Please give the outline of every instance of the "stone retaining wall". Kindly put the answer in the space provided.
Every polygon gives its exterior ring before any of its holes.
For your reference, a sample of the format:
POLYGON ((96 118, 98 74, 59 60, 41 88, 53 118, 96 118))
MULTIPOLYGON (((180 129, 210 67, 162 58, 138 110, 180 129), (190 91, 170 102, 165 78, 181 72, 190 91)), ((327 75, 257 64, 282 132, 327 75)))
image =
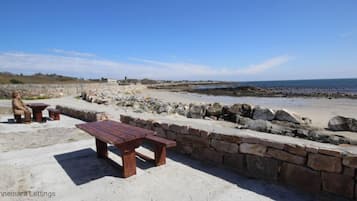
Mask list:
POLYGON ((75 118, 88 122, 93 122, 97 121, 104 120, 108 119, 107 115, 103 112, 92 111, 88 110, 81 110, 64 106, 57 105, 56 107, 61 113, 62 114, 75 118))
POLYGON ((136 119, 129 116, 121 116, 121 122, 156 131, 158 135, 171 140, 176 140, 177 144, 176 151, 182 153, 199 160, 207 161, 222 166, 230 168, 239 173, 247 176, 277 182, 296 187, 302 190, 314 193, 321 193, 326 194, 330 197, 339 196, 352 199, 357 195, 355 168, 357 168, 357 156, 352 152, 348 151, 349 147, 330 145, 314 142, 313 144, 293 143, 284 143, 284 141, 265 140, 257 137, 210 132, 203 130, 181 125, 162 123, 151 120, 136 119))
POLYGON ((77 83, 79 84, 0 84, 0 98, 11 98, 11 93, 16 90, 21 92, 25 98, 53 98, 65 96, 75 95, 79 95, 83 91, 93 89, 103 89, 117 87, 117 84, 99 83, 81 83, 83 84, 77 83))

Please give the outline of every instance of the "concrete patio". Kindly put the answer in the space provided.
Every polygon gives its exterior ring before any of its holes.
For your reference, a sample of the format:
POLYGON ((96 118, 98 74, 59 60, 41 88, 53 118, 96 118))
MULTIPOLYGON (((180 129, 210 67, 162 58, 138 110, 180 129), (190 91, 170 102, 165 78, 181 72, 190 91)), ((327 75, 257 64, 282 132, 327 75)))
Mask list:
MULTIPOLYGON (((111 149, 110 155, 111 161, 99 159, 95 155, 94 139, 83 137, 83 132, 74 128, 74 124, 81 121, 67 117, 63 117, 60 124, 54 121, 43 124, 36 123, 28 125, 18 125, 1 123, 0 139, 3 145, 5 139, 10 143, 20 142, 25 145, 4 150, 0 153, 0 184, 1 200, 120 200, 155 200, 159 201, 174 200, 180 201, 185 200, 205 201, 210 200, 290 200, 315 200, 312 196, 292 189, 266 182, 242 177, 232 171, 214 166, 191 159, 183 155, 172 152, 168 153, 167 165, 155 167, 150 163, 137 158, 137 175, 126 179, 121 178, 120 168, 121 160, 115 153, 115 149, 111 149), (56 143, 46 143, 41 146, 41 139, 45 135, 53 137, 48 140, 56 143), (8 192, 31 192, 31 194, 16 196, 11 196, 8 192), (11 133, 18 133, 9 139, 9 126, 17 128, 11 133), (70 139, 69 135, 74 139, 65 141, 55 141, 61 138, 70 139), (20 140, 26 135, 26 140, 20 140)), ((148 154, 152 154, 148 149, 140 147, 139 151, 148 154)), ((8 116, 2 116, 3 120, 8 116)))

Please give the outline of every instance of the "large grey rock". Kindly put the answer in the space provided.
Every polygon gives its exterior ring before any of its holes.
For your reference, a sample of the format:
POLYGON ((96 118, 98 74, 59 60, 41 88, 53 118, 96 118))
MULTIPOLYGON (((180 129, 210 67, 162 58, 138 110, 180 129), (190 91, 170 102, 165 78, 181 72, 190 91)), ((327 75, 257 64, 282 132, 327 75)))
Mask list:
POLYGON ((183 116, 187 116, 187 114, 189 106, 183 104, 179 104, 174 110, 174 112, 178 114, 183 116))
POLYGON ((275 119, 277 120, 290 122, 298 124, 300 124, 304 123, 304 122, 300 116, 294 113, 284 109, 280 110, 278 110, 275 115, 275 119))
POLYGON ((253 111, 253 115, 252 118, 255 119, 267 120, 269 121, 273 120, 275 116, 275 112, 271 109, 267 108, 263 108, 258 106, 256 107, 255 107, 253 111))
POLYGON ((187 114, 187 117, 190 118, 200 119, 203 118, 204 114, 205 114, 204 107, 200 105, 191 104, 189 108, 189 110, 187 114))
POLYGON ((234 104, 230 107, 229 107, 228 111, 229 113, 239 115, 245 117, 251 117, 252 113, 252 109, 253 107, 251 105, 247 104, 234 104))
POLYGON ((355 119, 351 119, 351 122, 350 120, 349 125, 350 131, 355 132, 357 132, 357 120, 355 119))
POLYGON ((269 132, 271 130, 272 126, 272 125, 269 121, 261 120, 251 120, 253 121, 249 121, 247 125, 246 125, 248 129, 249 129, 262 132, 269 132))
POLYGON ((220 116, 222 113, 222 108, 223 108, 221 104, 217 103, 213 103, 212 105, 208 105, 206 109, 206 116, 220 116))
POLYGON ((348 131, 357 132, 357 121, 356 119, 340 116, 336 116, 331 119, 330 119, 328 123, 328 127, 330 130, 337 131, 348 131))
POLYGON ((240 129, 249 129, 262 132, 269 132, 272 130, 273 124, 268 121, 262 120, 255 120, 245 117, 244 117, 237 115, 237 123, 241 125, 240 129))

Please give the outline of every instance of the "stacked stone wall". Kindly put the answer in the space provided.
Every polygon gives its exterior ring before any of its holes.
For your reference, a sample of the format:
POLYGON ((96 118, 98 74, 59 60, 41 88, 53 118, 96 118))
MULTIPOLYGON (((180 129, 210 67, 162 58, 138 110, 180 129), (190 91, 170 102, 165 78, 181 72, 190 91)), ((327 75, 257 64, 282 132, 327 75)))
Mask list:
POLYGON ((305 191, 352 199, 356 198, 357 193, 356 180, 357 156, 347 150, 351 146, 341 146, 329 145, 327 149, 325 144, 314 142, 313 144, 305 143, 283 143, 280 141, 268 140, 250 136, 242 135, 230 135, 222 133, 209 132, 204 130, 181 125, 162 123, 151 120, 146 120, 134 118, 127 116, 121 116, 121 122, 135 126, 144 128, 156 131, 157 135, 177 142, 176 151, 187 155, 195 159, 206 161, 229 168, 239 173, 250 177, 267 180, 284 184, 298 188, 305 191))
POLYGON ((93 122, 97 121, 106 120, 108 119, 108 117, 105 112, 100 112, 88 110, 82 110, 64 106, 58 105, 57 104, 56 109, 60 111, 60 113, 71 117, 79 119, 83 121, 89 122, 93 122))
POLYGON ((82 91, 94 89, 102 89, 115 88, 119 86, 117 84, 99 83, 85 83, 81 84, 79 83, 77 84, 4 84, 0 85, 0 98, 11 98, 12 92, 16 90, 21 92, 25 98, 55 98, 65 96, 80 95, 82 91))

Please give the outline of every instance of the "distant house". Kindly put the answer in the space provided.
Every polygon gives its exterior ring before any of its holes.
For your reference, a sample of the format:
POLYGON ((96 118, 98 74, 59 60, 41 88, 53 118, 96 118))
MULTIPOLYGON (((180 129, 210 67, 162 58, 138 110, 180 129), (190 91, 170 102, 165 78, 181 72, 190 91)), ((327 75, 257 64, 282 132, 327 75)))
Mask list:
POLYGON ((118 80, 114 79, 106 78, 102 78, 102 81, 108 83, 113 84, 117 84, 118 82, 118 80))

